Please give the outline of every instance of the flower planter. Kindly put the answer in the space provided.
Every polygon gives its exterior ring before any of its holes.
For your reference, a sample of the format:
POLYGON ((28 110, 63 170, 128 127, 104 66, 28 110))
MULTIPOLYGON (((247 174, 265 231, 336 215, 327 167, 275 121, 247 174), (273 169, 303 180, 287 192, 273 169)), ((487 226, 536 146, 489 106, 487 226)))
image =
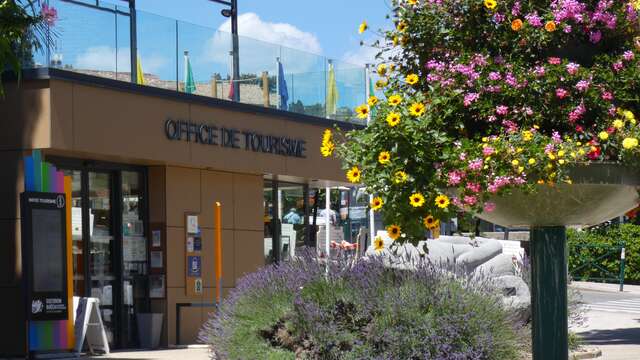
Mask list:
POLYGON ((576 167, 571 170, 571 178, 573 183, 553 186, 540 185, 536 193, 526 194, 517 190, 508 195, 495 197, 496 209, 492 212, 487 212, 477 215, 483 219, 506 227, 529 226, 531 233, 530 239, 531 273, 533 358, 538 359, 564 360, 568 358, 567 287, 567 254, 565 225, 594 225, 611 219, 636 207, 639 201, 638 190, 640 183, 640 174, 620 165, 599 163, 576 167))
POLYGON ((640 173, 617 164, 596 163, 577 167, 571 170, 571 177, 573 184, 560 184, 552 186, 544 185, 538 185, 537 193, 527 194, 519 190, 514 190, 510 195, 498 196, 490 200, 496 204, 496 209, 492 212, 484 212, 476 216, 482 219, 506 227, 541 226, 595 225, 616 217, 636 207, 640 201, 637 190, 640 186, 640 173))

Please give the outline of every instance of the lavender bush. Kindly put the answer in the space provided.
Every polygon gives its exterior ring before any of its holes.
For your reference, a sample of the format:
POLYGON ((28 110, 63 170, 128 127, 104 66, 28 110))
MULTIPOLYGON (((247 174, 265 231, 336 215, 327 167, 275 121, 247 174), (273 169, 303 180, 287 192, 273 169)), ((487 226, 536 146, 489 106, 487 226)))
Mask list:
POLYGON ((489 283, 425 264, 420 265, 416 271, 409 272, 385 268, 379 259, 360 260, 355 264, 346 259, 336 259, 327 275, 324 264, 320 263, 310 254, 289 262, 268 266, 241 279, 236 288, 225 301, 220 312, 211 317, 201 331, 200 339, 211 346, 215 358, 220 359, 499 359, 515 359, 518 355, 516 330, 519 325, 513 322, 489 283))

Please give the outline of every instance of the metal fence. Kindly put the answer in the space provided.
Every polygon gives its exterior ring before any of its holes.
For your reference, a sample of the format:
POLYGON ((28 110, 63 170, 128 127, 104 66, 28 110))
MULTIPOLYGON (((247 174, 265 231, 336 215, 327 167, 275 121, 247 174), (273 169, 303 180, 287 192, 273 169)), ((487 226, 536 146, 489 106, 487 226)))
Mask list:
POLYGON ((625 243, 622 242, 616 245, 598 244, 569 244, 569 255, 571 258, 569 272, 573 279, 584 281, 594 281, 616 283, 620 283, 620 291, 623 291, 625 267, 625 243))

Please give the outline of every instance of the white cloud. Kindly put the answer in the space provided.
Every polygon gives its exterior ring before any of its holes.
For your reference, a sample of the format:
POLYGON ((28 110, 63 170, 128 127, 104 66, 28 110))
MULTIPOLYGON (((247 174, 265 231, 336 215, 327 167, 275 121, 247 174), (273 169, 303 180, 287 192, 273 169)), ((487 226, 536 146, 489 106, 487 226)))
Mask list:
POLYGON ((379 62, 374 58, 379 51, 379 49, 369 46, 364 46, 359 46, 357 50, 347 52, 342 56, 342 60, 349 63, 361 66, 363 66, 366 64, 373 64, 379 62))
MULTIPOLYGON (((108 46, 96 46, 88 48, 76 56, 73 66, 79 69, 110 71, 116 71, 116 64, 118 71, 126 72, 130 71, 130 50, 128 47, 116 48, 108 46)), ((153 54, 144 54, 143 52, 140 56, 144 73, 158 74, 163 67, 168 65, 169 61, 165 57, 153 54)))
MULTIPOLYGON (((259 74, 264 70, 274 75, 277 71, 276 58, 281 58, 286 74, 324 71, 324 58, 317 54, 322 53, 322 48, 319 41, 315 35, 301 30, 290 24, 284 23, 274 23, 263 21, 256 13, 245 13, 238 17, 240 56, 240 72, 244 74, 251 73, 259 74)), ((230 48, 231 50, 230 19, 220 26, 215 34, 205 42, 203 52, 204 56, 196 61, 207 63, 216 63, 231 66, 230 48)))
MULTIPOLYGON (((285 23, 275 23, 263 21, 257 14, 249 12, 238 16, 238 27, 239 35, 291 48, 318 54, 322 53, 322 49, 319 41, 315 35, 301 30, 291 24, 285 23)), ((229 18, 217 30, 231 32, 231 22, 229 18)))

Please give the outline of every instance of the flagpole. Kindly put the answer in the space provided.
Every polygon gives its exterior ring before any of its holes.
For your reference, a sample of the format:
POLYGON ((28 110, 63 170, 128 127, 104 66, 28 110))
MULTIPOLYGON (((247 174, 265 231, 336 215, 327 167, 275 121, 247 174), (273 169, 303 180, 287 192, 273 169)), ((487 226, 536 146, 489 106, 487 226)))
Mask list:
MULTIPOLYGON (((374 210, 370 208, 369 211, 369 244, 373 244, 373 242, 375 235, 375 220, 374 216, 375 216, 374 210)), ((374 95, 370 93, 370 88, 369 84, 371 80, 370 68, 370 64, 366 64, 365 69, 365 101, 369 102, 368 101, 369 97, 374 95)), ((371 121, 371 111, 369 111, 367 117, 367 127, 371 121)), ((370 204, 373 200, 373 194, 369 194, 370 204)), ((366 252, 366 249, 363 250, 366 252)))

